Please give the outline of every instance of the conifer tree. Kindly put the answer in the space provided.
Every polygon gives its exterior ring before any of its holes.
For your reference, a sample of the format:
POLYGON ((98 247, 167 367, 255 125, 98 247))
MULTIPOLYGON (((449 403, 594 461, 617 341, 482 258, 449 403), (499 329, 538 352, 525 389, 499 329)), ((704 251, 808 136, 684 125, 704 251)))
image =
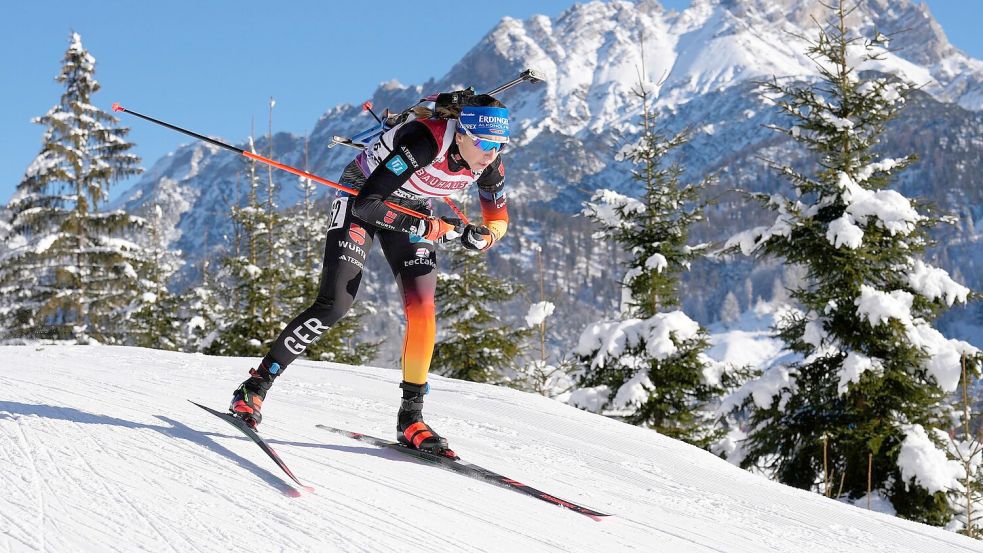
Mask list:
MULTIPOLYGON (((231 216, 240 231, 237 237, 236 253, 222 260, 233 302, 225 311, 226 316, 216 338, 208 346, 206 353, 225 355, 260 356, 266 352, 285 322, 276 303, 279 293, 279 284, 285 281, 282 277, 292 261, 289 251, 271 236, 272 230, 280 224, 281 219, 272 200, 263 201, 259 192, 260 185, 256 162, 247 160, 249 189, 246 206, 233 206, 231 216)), ((256 151, 250 138, 251 150, 256 151)), ((273 187, 268 186, 268 195, 273 187)))
POLYGON ((542 247, 535 243, 529 248, 536 252, 538 275, 538 301, 532 303, 525 318, 527 327, 531 330, 532 344, 524 349, 524 362, 507 378, 506 386, 558 399, 568 396, 574 384, 569 372, 575 367, 570 357, 554 361, 547 345, 553 326, 548 322, 556 307, 553 297, 547 297, 542 247))
POLYGON ((959 532, 973 538, 983 539, 983 457, 983 435, 980 431, 979 413, 974 411, 970 390, 980 375, 980 356, 974 359, 964 356, 962 362, 962 371, 959 388, 960 393, 956 404, 958 415, 958 425, 947 435, 942 435, 938 438, 946 445, 950 460, 949 469, 950 481, 946 486, 947 495, 954 517, 955 526, 959 532))
POLYGON ((98 341, 116 342, 122 340, 126 330, 119 327, 122 311, 138 289, 138 273, 147 255, 133 239, 141 232, 144 222, 123 212, 99 212, 99 204, 107 200, 111 183, 139 172, 138 157, 127 152, 133 146, 124 139, 129 129, 118 127, 116 118, 92 105, 92 97, 101 87, 94 77, 95 59, 84 49, 80 36, 73 32, 57 81, 66 87, 59 103, 34 121, 46 127, 41 151, 26 171, 9 206, 12 231, 22 239, 18 247, 8 250, 0 263, 0 286, 16 293, 7 298, 5 327, 10 335, 71 339, 81 342, 98 341))
POLYGON ((164 244, 162 222, 162 211, 159 205, 154 205, 149 215, 149 258, 143 266, 138 293, 130 303, 128 321, 126 325, 127 342, 136 346, 174 351, 181 349, 182 344, 180 316, 181 297, 168 291, 168 280, 180 266, 177 254, 169 251, 164 244))
POLYGON ((182 351, 210 351, 214 342, 220 338, 220 333, 225 324, 230 307, 235 305, 231 300, 232 296, 226 286, 226 281, 214 274, 210 260, 206 259, 202 261, 202 282, 186 291, 181 297, 181 329, 179 336, 182 351))
POLYGON ((436 373, 448 377, 486 383, 501 383, 518 364, 518 357, 523 349, 521 345, 530 335, 529 329, 503 323, 496 307, 514 298, 521 291, 518 283, 489 274, 485 253, 452 246, 444 249, 449 259, 447 272, 440 272, 436 294, 437 318, 441 326, 432 361, 432 370, 436 373))
POLYGON ((832 15, 808 49, 822 76, 816 84, 773 81, 764 84, 764 92, 790 120, 789 127, 774 127, 814 153, 818 168, 811 174, 774 161, 770 164, 794 184, 793 196, 758 196, 767 208, 777 213, 775 224, 738 234, 727 245, 748 254, 779 257, 788 265, 805 268, 805 281, 790 286, 790 295, 802 308, 779 321, 776 331, 799 360, 767 368, 760 379, 743 387, 749 425, 742 466, 764 469, 784 483, 834 496, 841 494, 856 499, 867 494, 869 472, 875 494, 888 498, 900 516, 934 524, 943 524, 951 517, 942 490, 935 489, 920 463, 907 462, 906 448, 931 447, 944 460, 944 455, 925 438, 944 428, 950 414, 940 401, 959 381, 959 354, 976 352, 969 344, 947 340, 928 323, 953 303, 966 301, 970 291, 919 258, 929 243, 927 233, 940 219, 921 214, 907 198, 887 187, 915 158, 886 159, 876 152, 887 122, 899 114, 909 87, 894 76, 860 73, 861 64, 881 60, 887 45, 883 34, 866 41, 850 35, 846 21, 850 11, 841 3, 826 6, 832 15))
POLYGON ((719 375, 703 352, 709 347, 705 330, 680 311, 665 311, 679 304, 678 289, 680 277, 702 248, 687 245, 689 226, 702 219, 703 207, 699 201, 699 193, 706 183, 684 184, 678 182, 684 170, 670 155, 687 141, 685 132, 666 137, 656 129, 655 116, 650 109, 651 93, 642 76, 635 92, 641 103, 641 135, 637 142, 625 145, 616 158, 633 164, 632 177, 642 194, 637 200, 609 190, 599 190, 585 206, 584 213, 601 228, 594 238, 612 240, 628 254, 620 319, 597 322, 586 329, 575 352, 582 369, 571 403, 587 409, 619 417, 631 423, 651 427, 665 434, 706 448, 718 433, 710 403, 723 392, 719 375))

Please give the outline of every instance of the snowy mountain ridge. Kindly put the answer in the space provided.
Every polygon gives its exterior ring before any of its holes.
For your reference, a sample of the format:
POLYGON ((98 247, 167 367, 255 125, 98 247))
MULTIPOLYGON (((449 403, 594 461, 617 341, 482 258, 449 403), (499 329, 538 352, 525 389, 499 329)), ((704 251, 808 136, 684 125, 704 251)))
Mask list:
POLYGON ((613 515, 601 523, 507 490, 316 429, 318 422, 387 437, 393 432, 400 374, 394 370, 298 361, 268 395, 262 433, 302 481, 316 489, 312 494, 297 490, 256 446, 226 424, 186 402, 184 396, 220 408, 254 359, 220 358, 133 348, 93 346, 2 346, 0 353, 19 362, 20 371, 8 371, 6 393, 0 401, 0 484, 7 493, 0 494, 0 550, 10 552, 203 551, 419 551, 421 538, 431 552, 523 552, 653 551, 750 553, 819 551, 913 553, 979 551, 979 543, 964 536, 882 514, 775 483, 739 469, 710 454, 650 431, 578 410, 558 402, 511 389, 434 377, 427 405, 429 419, 465 458, 549 492, 613 515))
MULTIPOLYGON (((544 239, 535 224, 547 210, 573 214, 598 187, 630 193, 632 185, 625 166, 614 161, 618 145, 637 133, 638 101, 633 95, 643 64, 646 80, 655 91, 659 118, 670 133, 688 128, 694 135, 680 156, 690 182, 714 173, 718 183, 706 193, 718 201, 709 209, 706 226, 694 230, 695 241, 722 241, 736 232, 763 222, 758 207, 727 191, 736 188, 772 193, 785 185, 760 159, 802 159, 802 154, 765 127, 779 116, 757 95, 755 81, 772 76, 815 78, 817 71, 798 36, 815 36, 819 4, 803 0, 697 0, 683 12, 666 11, 657 0, 617 1, 576 4, 557 17, 505 18, 441 78, 413 86, 383 81, 371 99, 377 107, 404 108, 428 93, 469 85, 486 91, 531 66, 546 74, 546 84, 516 87, 502 95, 513 115, 517 147, 507 155, 510 206, 528 205, 528 216, 516 224, 494 254, 520 253, 526 244, 544 239), (644 38, 644 64, 638 38, 644 38)), ((925 7, 910 0, 861 0, 851 20, 861 32, 876 28, 891 36, 890 51, 874 69, 902 74, 920 85, 901 121, 891 128, 886 155, 896 157, 914 152, 922 158, 899 183, 902 194, 935 203, 941 210, 957 212, 962 222, 946 234, 940 265, 976 288, 983 286, 977 229, 983 218, 983 162, 976 153, 983 142, 983 64, 953 47, 925 7)), ((156 202, 163 208, 165 222, 176 223, 169 246, 182 251, 187 264, 185 282, 195 279, 198 261, 230 243, 229 206, 245 201, 245 159, 195 142, 158 161, 117 204, 132 212, 141 212, 156 202)), ((333 135, 350 135, 372 124, 357 104, 328 108, 310 135, 310 172, 335 179, 354 154, 351 149, 327 148, 333 135)), ((304 137, 282 133, 274 135, 272 153, 264 137, 256 140, 259 153, 304 168, 304 137)), ((703 323, 714 320, 727 289, 706 297, 707 281, 693 284, 692 303, 683 307, 703 323)), ((290 206, 298 199, 295 177, 277 172, 280 206, 290 206)), ((761 279, 766 289, 749 293, 740 308, 750 310, 757 298, 770 299, 771 277, 761 279)))
MULTIPOLYGON (((585 159, 575 167, 551 167, 575 183, 611 164, 603 136, 632 128, 629 122, 638 110, 632 92, 639 80, 637 68, 644 67, 647 82, 660 82, 658 106, 673 113, 692 100, 764 77, 817 75, 814 64, 803 55, 804 43, 793 36, 811 36, 816 31, 810 17, 819 13, 816 4, 799 0, 697 0, 683 12, 666 11, 657 0, 620 1, 577 4, 555 19, 537 15, 524 21, 506 17, 441 79, 414 86, 383 82, 372 99, 376 105, 397 108, 412 104, 423 94, 471 84, 481 91, 509 79, 522 68, 534 67, 548 78, 544 86, 520 87, 505 94, 515 120, 517 143, 535 147, 537 137, 543 147, 572 136, 589 148, 585 159), (644 64, 639 45, 640 36, 645 42, 644 64)), ((983 62, 970 58, 950 45, 926 8, 908 0, 864 0, 854 17, 861 29, 875 24, 883 30, 914 29, 897 37, 883 67, 906 75, 939 100, 977 111, 983 107, 983 62)), ((201 217, 189 211, 215 211, 219 204, 233 202, 235 174, 242 171, 242 159, 200 144, 191 144, 162 159, 116 204, 135 211, 148 202, 158 202, 179 222, 180 234, 192 238, 174 243, 189 253, 202 247, 201 217), (186 169, 195 157, 197 170, 186 169)), ((324 148, 332 135, 354 133, 368 124, 358 106, 346 105, 327 110, 311 135, 312 171, 333 178, 352 155, 350 150, 324 148)), ((274 155, 283 161, 300 161, 303 138, 280 133, 275 140, 274 155)), ((282 203, 289 206, 297 199, 289 178, 280 178, 282 203)), ((552 193, 530 190, 529 197, 548 199, 552 193)), ((515 180, 522 189, 525 181, 553 182, 544 178, 515 180)), ((531 176, 520 159, 518 177, 531 176)), ((256 141, 261 153, 269 148, 262 137, 256 141)))

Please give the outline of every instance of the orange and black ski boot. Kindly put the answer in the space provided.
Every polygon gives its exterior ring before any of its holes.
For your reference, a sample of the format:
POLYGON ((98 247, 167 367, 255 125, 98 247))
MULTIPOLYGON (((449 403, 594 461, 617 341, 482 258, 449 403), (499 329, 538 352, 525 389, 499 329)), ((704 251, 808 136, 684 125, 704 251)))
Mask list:
POLYGON ((262 419, 261 410, 264 399, 275 378, 282 372, 280 365, 274 362, 269 364, 264 360, 258 369, 250 369, 250 377, 235 390, 229 409, 231 414, 243 420, 249 426, 256 430, 262 419))
POLYGON ((449 448, 447 440, 439 435, 428 425, 423 420, 422 412, 424 397, 429 390, 428 384, 419 385, 404 381, 399 385, 403 392, 403 396, 398 414, 397 427, 397 441, 404 446, 457 460, 457 455, 449 448))

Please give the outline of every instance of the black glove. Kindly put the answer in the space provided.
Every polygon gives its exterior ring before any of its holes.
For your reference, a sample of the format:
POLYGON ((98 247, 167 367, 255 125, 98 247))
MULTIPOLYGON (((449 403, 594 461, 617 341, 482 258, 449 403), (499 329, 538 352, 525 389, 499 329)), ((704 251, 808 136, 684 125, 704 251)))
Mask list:
POLYGON ((463 230, 461 236, 461 243, 465 248, 473 250, 484 250, 490 247, 495 240, 490 230, 485 226, 476 226, 468 223, 463 230))

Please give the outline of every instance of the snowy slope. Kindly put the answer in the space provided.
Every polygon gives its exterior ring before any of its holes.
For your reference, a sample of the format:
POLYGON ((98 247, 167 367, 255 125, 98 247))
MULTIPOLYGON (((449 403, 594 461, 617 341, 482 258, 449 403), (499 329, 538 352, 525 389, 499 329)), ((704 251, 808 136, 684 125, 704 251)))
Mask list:
POLYGON ((300 478, 317 489, 299 496, 258 448, 224 423, 184 401, 187 397, 220 407, 254 360, 218 358, 129 348, 91 347, 1 347, 0 352, 17 370, 6 370, 0 412, 0 552, 215 551, 604 551, 727 552, 800 551, 963 552, 983 550, 980 543, 951 533, 842 504, 754 476, 708 454, 649 431, 592 415, 547 399, 502 388, 436 378, 428 404, 429 419, 471 461, 615 516, 600 522, 485 483, 417 463, 314 428, 320 422, 386 436, 392 433, 399 375, 392 370, 297 362, 269 397, 263 432, 300 478))

